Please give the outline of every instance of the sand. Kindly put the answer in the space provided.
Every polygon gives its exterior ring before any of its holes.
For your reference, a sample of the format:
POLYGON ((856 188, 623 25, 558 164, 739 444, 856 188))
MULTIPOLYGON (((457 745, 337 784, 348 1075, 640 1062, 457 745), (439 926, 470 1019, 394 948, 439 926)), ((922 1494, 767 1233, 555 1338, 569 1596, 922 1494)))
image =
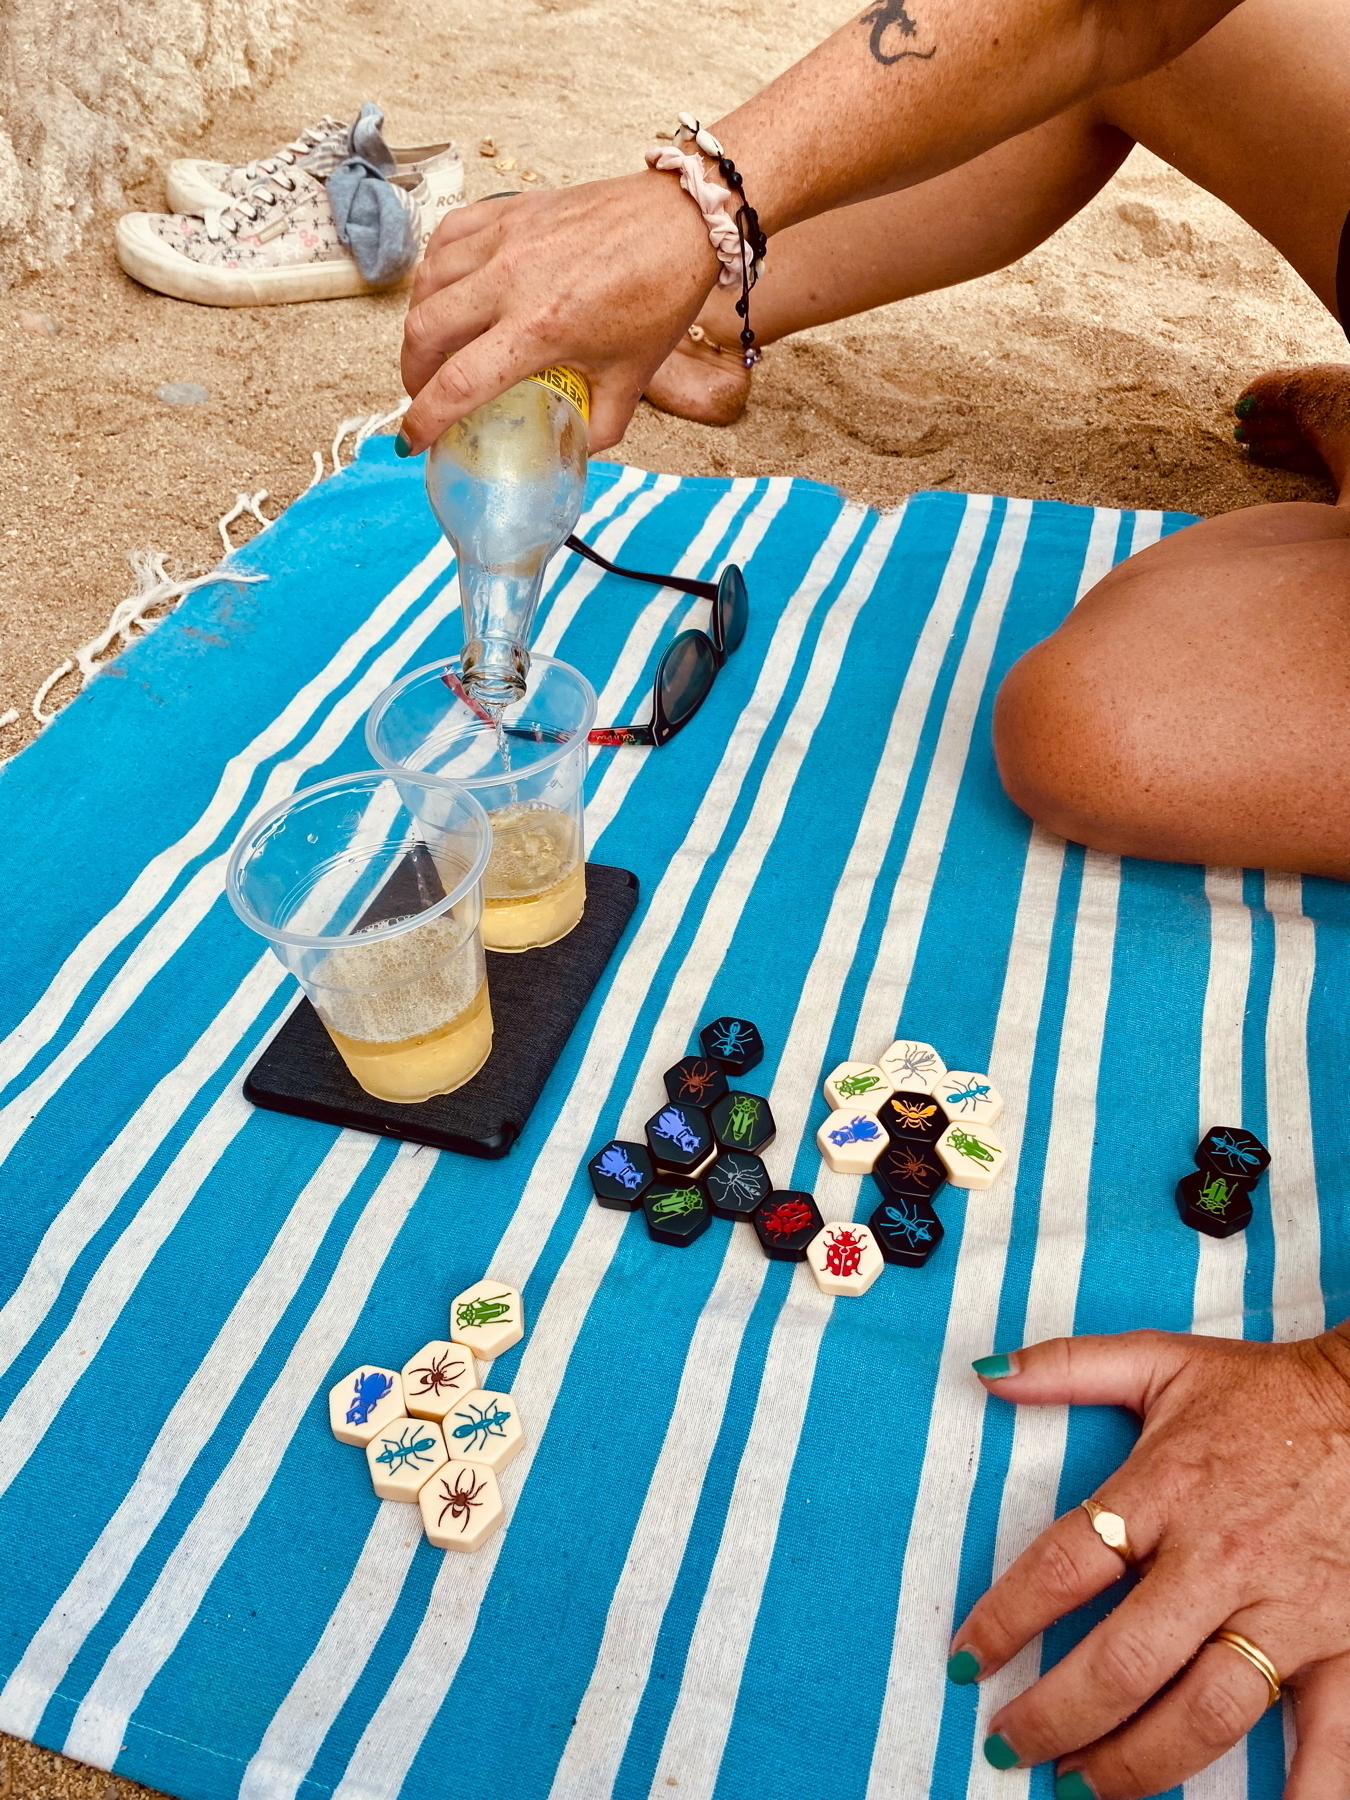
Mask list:
MULTIPOLYGON (((1346 358, 1345 337, 1279 256, 1223 206, 1138 149, 1089 209, 1022 263, 984 280, 803 336, 768 353, 746 418, 728 431, 696 426, 642 408, 615 456, 651 468, 691 473, 783 473, 823 480, 880 506, 926 486, 1213 512, 1267 500, 1328 496, 1320 482, 1248 467, 1232 445, 1230 403, 1250 375, 1278 362, 1346 358)), ((396 403, 401 296, 236 311, 191 307, 139 289, 117 270, 106 238, 96 234, 67 263, 0 296, 0 405, 14 426, 1 449, 5 507, 0 534, 0 710, 19 708, 19 722, 0 730, 0 756, 12 754, 38 730, 28 706, 42 678, 97 631, 129 588, 127 552, 154 546, 186 570, 209 568, 220 553, 214 522, 242 490, 269 489, 268 512, 302 492, 339 419, 396 403), (211 393, 205 404, 175 408, 154 398, 165 382, 201 382, 211 393), (60 334, 25 328, 22 314, 51 316, 60 334)), ((427 0, 332 0, 306 26, 288 73, 220 112, 194 153, 241 160, 269 149, 325 110, 348 116, 365 97, 385 105, 394 143, 454 136, 464 150, 471 197, 514 185, 525 167, 552 185, 637 168, 650 132, 690 105, 712 117, 761 84, 847 15, 822 0, 745 0, 735 8, 692 0, 675 10, 651 0, 463 0, 453 8, 427 0), (486 135, 517 166, 504 174, 476 150, 486 135)), ((134 1790, 9 1742, 9 1795, 106 1795, 134 1790)), ((153 181, 132 196, 145 209, 163 204, 153 181)))

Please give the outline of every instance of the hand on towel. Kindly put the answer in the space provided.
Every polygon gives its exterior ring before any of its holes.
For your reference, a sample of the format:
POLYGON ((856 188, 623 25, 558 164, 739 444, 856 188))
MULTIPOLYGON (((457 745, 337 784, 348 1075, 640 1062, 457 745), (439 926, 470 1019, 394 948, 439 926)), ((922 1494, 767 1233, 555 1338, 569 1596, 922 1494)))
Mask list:
POLYGON ((674 181, 645 173, 579 187, 486 201, 447 213, 437 228, 416 277, 405 332, 401 375, 414 400, 403 421, 403 434, 414 450, 426 448, 446 426, 522 378, 560 361, 579 368, 592 385, 590 449, 600 451, 619 441, 645 384, 696 316, 716 280, 717 264, 701 215, 674 181))
MULTIPOLYGON (((1286 1800, 1342 1800, 1350 1790, 1350 1327, 1349 1323, 1315 1339, 1278 1345, 1149 1332, 1053 1340, 986 1361, 988 1392, 1020 1404, 1118 1405, 1142 1416, 1142 1435, 1127 1461, 1097 1489, 1095 1499, 1122 1519, 1141 1577, 1077 1647, 989 1721, 986 1755, 1000 1768, 1063 1757, 1056 1789, 1062 1800, 1134 1800, 1169 1788, 1209 1764, 1240 1739, 1265 1710, 1271 1691, 1259 1668, 1228 1644, 1208 1642, 1216 1631, 1231 1629, 1264 1653, 1293 1697, 1298 1746, 1285 1789, 1286 1800)), ((953 1639, 955 1680, 992 1674, 1046 1626, 1120 1580, 1125 1567, 1078 1506, 1041 1534, 976 1605, 953 1639)))

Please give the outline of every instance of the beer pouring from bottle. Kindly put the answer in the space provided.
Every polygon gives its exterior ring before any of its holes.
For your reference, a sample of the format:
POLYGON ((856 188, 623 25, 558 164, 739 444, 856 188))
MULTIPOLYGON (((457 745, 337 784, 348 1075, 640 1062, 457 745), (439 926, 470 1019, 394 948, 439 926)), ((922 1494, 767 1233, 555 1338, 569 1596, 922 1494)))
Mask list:
POLYGON ((430 451, 426 476, 429 501, 457 556, 464 629, 461 667, 463 682, 473 698, 496 715, 525 695, 530 660, 528 646, 545 569, 551 556, 576 526, 586 483, 589 391, 583 376, 561 365, 524 380, 446 429, 430 451))

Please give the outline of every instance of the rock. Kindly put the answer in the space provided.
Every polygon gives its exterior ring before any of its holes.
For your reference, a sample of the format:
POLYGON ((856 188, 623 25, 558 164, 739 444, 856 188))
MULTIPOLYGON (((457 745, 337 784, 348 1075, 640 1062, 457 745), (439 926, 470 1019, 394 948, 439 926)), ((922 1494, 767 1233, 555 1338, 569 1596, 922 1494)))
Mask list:
POLYGON ((168 405, 183 406, 200 404, 210 399, 210 392, 205 386, 195 382, 168 382, 155 389, 156 398, 168 405))
POLYGON ((504 174, 516 169, 516 157, 509 155, 503 155, 495 162, 495 167, 498 172, 504 174))
POLYGON ((490 137, 484 137, 480 143, 478 153, 483 158, 492 159, 496 157, 497 151, 494 140, 490 137))
POLYGON ((61 322, 51 315, 22 309, 18 314, 18 322, 21 329, 34 335, 44 334, 52 338, 58 336, 62 328, 61 322))

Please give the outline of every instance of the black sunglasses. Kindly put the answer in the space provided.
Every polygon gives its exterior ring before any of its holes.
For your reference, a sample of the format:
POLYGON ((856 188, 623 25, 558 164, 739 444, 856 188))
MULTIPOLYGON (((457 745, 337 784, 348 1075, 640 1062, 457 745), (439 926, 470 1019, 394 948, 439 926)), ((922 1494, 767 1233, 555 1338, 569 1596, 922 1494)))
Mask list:
POLYGON ((652 717, 650 724, 592 729, 587 738, 590 744, 607 747, 642 745, 660 747, 685 726, 706 700, 719 670, 744 639, 749 610, 748 591, 740 567, 730 563, 715 583, 622 568, 610 562, 574 535, 565 540, 567 547, 612 574, 658 586, 666 586, 712 603, 711 633, 696 629, 682 631, 665 650, 655 672, 652 717))

